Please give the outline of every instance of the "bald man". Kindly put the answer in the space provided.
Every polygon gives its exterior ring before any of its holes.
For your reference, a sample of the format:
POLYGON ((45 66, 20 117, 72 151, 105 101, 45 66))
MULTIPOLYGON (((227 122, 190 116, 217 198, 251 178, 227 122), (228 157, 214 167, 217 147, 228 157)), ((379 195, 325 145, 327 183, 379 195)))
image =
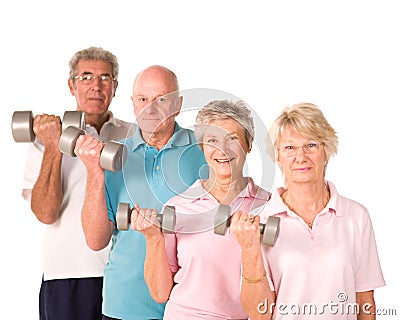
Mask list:
POLYGON ((147 68, 138 74, 134 82, 132 100, 138 127, 133 136, 122 141, 128 149, 125 165, 120 172, 105 171, 98 165, 102 144, 89 136, 81 136, 77 141, 76 152, 87 168, 87 177, 86 197, 82 212, 82 224, 88 246, 93 250, 102 250, 112 238, 113 243, 105 269, 103 293, 103 319, 162 319, 165 305, 158 303, 152 299, 144 279, 145 241, 143 234, 134 230, 120 231, 116 228, 116 213, 119 202, 129 203, 131 208, 135 205, 145 208, 153 208, 160 211, 164 203, 172 197, 182 192, 200 178, 200 168, 206 164, 203 154, 198 146, 192 130, 181 128, 175 120, 181 109, 183 97, 179 95, 179 87, 176 75, 165 67, 156 65, 147 68))

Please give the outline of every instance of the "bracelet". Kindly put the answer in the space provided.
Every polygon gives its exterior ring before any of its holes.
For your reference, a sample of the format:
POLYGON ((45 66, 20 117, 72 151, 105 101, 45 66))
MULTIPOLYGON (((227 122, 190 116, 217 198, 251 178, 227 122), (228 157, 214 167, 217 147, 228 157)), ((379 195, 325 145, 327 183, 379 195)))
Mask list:
POLYGON ((266 273, 264 269, 264 272, 262 276, 256 279, 250 279, 246 278, 242 273, 242 280, 248 283, 256 283, 260 282, 264 279, 266 278, 266 273))

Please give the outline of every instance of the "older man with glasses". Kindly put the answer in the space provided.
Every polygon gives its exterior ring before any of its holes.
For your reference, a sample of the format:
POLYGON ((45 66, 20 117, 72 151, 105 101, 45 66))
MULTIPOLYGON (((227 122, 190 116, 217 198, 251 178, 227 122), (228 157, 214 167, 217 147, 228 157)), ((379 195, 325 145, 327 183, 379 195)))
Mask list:
MULTIPOLYGON (((96 320, 101 319, 103 274, 108 255, 109 245, 100 251, 93 251, 86 245, 81 223, 81 212, 85 196, 86 178, 86 170, 82 162, 77 157, 63 156, 58 147, 61 131, 61 119, 53 115, 44 114, 34 117, 33 130, 37 138, 29 147, 23 185, 23 197, 31 203, 31 208, 37 219, 46 225, 43 253, 43 276, 39 301, 40 320, 96 320)), ((110 52, 98 47, 93 47, 76 52, 69 62, 70 72, 68 82, 70 91, 76 100, 76 110, 81 111, 85 114, 86 132, 104 142, 123 139, 129 134, 132 124, 115 118, 109 108, 117 88, 119 66, 116 56, 110 52)))

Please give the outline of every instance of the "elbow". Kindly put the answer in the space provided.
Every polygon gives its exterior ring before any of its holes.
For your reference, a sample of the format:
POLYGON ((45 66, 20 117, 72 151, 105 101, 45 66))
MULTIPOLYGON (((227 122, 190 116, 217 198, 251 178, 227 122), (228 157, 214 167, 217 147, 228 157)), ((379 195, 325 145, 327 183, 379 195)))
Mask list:
POLYGON ((105 248, 107 246, 102 244, 97 241, 91 241, 88 239, 86 239, 86 243, 89 248, 94 251, 99 251, 105 248))
POLYGON ((164 294, 160 292, 158 293, 154 293, 154 294, 152 293, 151 295, 154 301, 155 301, 160 304, 163 303, 167 302, 169 298, 169 292, 168 294, 164 294))
POLYGON ((169 281, 163 284, 162 285, 163 281, 159 279, 153 279, 150 281, 148 281, 148 276, 147 278, 145 274, 145 279, 151 296, 153 300, 160 304, 168 301, 173 287, 173 281, 169 282, 169 281))
POLYGON ((99 251, 103 249, 104 249, 104 248, 100 246, 95 244, 87 243, 88 247, 93 251, 99 251))
POLYGON ((105 249, 109 244, 112 236, 112 232, 110 228, 110 230, 106 230, 103 228, 97 228, 94 226, 85 222, 86 221, 82 221, 82 227, 85 238, 86 245, 92 250, 95 251, 99 251, 105 249))
POLYGON ((50 225, 56 222, 56 219, 49 218, 45 217, 41 217, 37 215, 36 216, 38 220, 39 221, 44 224, 49 225, 50 225))
POLYGON ((84 231, 85 235, 85 240, 87 245, 90 249, 94 251, 98 251, 102 250, 107 247, 107 246, 109 243, 110 237, 107 242, 106 240, 100 237, 97 237, 89 236, 85 233, 85 229, 84 231))
POLYGON ((31 205, 31 209, 32 211, 35 215, 38 221, 39 221, 44 224, 49 225, 53 224, 57 221, 58 217, 58 213, 59 212, 55 213, 49 210, 48 211, 44 211, 39 209, 33 205, 31 205))

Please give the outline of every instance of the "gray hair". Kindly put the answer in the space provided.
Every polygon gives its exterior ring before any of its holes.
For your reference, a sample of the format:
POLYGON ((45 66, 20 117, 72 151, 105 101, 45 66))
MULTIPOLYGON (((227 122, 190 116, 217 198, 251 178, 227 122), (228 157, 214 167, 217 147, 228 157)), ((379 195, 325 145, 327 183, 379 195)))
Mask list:
POLYGON ((110 52, 100 47, 89 47, 91 48, 84 49, 75 53, 69 62, 69 70, 70 68, 69 75, 72 79, 77 73, 77 66, 80 60, 93 60, 104 61, 110 63, 112 67, 112 76, 114 79, 118 79, 119 70, 119 66, 118 61, 116 56, 110 52))
POLYGON ((293 129, 296 133, 310 138, 324 145, 325 152, 329 158, 337 153, 338 142, 338 138, 335 131, 331 125, 330 125, 320 109, 316 105, 309 103, 300 103, 283 109, 281 113, 273 123, 269 131, 272 141, 274 150, 270 150, 270 153, 274 151, 276 155, 272 157, 273 159, 277 156, 281 135, 287 128, 293 129))
POLYGON ((196 117, 196 123, 194 127, 194 133, 196 138, 199 143, 203 142, 204 130, 207 124, 211 121, 232 119, 238 123, 244 128, 247 145, 249 147, 251 146, 254 139, 254 122, 252 117, 250 108, 242 101, 235 102, 228 100, 213 100, 203 107, 198 113, 196 117))

